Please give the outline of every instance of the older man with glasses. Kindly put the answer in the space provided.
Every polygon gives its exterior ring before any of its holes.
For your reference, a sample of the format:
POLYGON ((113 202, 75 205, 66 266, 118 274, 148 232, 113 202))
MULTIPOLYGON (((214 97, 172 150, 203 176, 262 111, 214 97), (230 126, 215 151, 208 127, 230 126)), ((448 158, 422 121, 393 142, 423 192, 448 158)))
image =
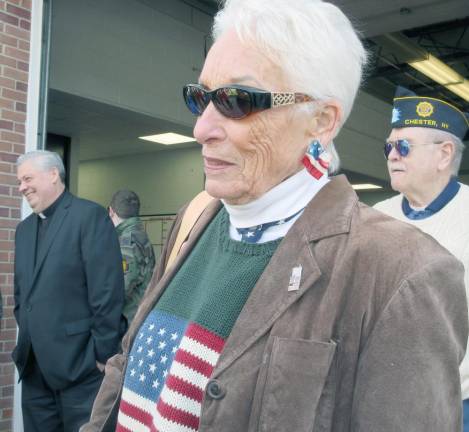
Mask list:
MULTIPOLYGON (((400 194, 375 205, 376 208, 389 215, 416 226, 433 237, 461 261, 465 267, 465 276, 466 294, 469 288, 469 186, 459 183, 457 177, 464 148, 463 139, 469 127, 468 115, 445 101, 427 97, 420 97, 406 89, 399 87, 396 93, 392 115, 392 131, 384 147, 392 188, 400 194)), ((460 366, 461 385, 464 413, 464 432, 469 432, 469 356, 467 352, 460 366)))

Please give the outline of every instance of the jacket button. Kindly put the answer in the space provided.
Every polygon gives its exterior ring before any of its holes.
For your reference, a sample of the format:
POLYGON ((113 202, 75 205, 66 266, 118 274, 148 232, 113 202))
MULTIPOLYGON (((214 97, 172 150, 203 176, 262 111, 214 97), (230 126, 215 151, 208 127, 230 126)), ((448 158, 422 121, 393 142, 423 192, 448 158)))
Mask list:
POLYGON ((225 389, 221 387, 220 383, 216 380, 210 380, 207 385, 206 389, 207 395, 211 398, 215 400, 219 400, 223 398, 224 397, 226 393, 225 389))
POLYGON ((32 309, 32 305, 31 304, 27 304, 26 309, 29 313, 32 309))

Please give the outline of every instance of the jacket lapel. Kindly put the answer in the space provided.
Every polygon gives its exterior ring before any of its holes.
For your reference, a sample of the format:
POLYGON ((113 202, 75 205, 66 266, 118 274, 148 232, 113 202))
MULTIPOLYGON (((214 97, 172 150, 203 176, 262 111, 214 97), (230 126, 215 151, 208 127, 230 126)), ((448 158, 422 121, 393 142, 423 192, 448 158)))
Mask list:
POLYGON ((309 244, 301 231, 293 226, 289 233, 281 243, 251 293, 227 340, 219 361, 213 373, 214 378, 225 369, 245 351, 258 339, 263 336, 278 318, 311 287, 321 277, 321 272, 313 255, 309 244), (301 267, 301 277, 299 285, 292 290, 288 290, 293 269, 301 267))
POLYGON ((53 243, 57 236, 59 230, 62 225, 64 220, 68 213, 70 204, 72 199, 72 195, 67 192, 64 193, 66 194, 63 198, 62 202, 58 206, 51 218, 50 224, 45 235, 41 249, 38 253, 36 263, 32 280, 31 285, 34 285, 35 280, 53 243))
POLYGON ((30 219, 25 227, 25 232, 22 239, 27 239, 27 244, 21 244, 25 251, 24 255, 27 268, 27 282, 28 292, 32 284, 35 265, 35 255, 37 240, 38 219, 37 215, 33 214, 30 216, 30 219))
POLYGON ((314 289, 315 283, 320 279, 321 271, 314 255, 314 247, 313 242, 329 237, 349 232, 351 220, 352 210, 358 202, 358 198, 343 175, 333 178, 317 195, 309 204, 300 218, 290 230, 280 245, 254 288, 234 326, 214 371, 213 378, 217 376, 267 332, 273 324, 290 306, 304 295, 306 291, 314 289), (300 282, 298 289, 288 290, 291 275, 294 268, 300 265, 302 269, 300 282))

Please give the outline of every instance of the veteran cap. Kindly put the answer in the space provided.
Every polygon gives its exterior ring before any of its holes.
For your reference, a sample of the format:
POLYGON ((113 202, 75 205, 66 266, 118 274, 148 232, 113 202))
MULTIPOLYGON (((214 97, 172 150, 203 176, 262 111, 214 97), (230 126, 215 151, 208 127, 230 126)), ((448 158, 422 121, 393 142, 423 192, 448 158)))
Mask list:
POLYGON ((454 106, 449 103, 442 100, 423 96, 418 96, 410 90, 399 86, 394 97, 391 124, 392 128, 417 127, 425 127, 437 129, 451 133, 463 140, 466 133, 469 127, 469 117, 467 113, 464 113, 454 106))

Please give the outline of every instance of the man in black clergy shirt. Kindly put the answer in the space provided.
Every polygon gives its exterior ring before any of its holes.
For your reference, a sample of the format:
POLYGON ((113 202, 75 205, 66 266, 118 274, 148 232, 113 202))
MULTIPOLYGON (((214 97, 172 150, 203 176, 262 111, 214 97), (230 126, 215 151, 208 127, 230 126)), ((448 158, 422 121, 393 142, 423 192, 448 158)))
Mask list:
POLYGON ((15 244, 15 315, 19 329, 17 345, 12 354, 22 382, 22 407, 25 432, 75 432, 88 420, 94 399, 102 380, 104 365, 108 358, 116 353, 125 325, 121 320, 124 298, 124 283, 119 242, 113 225, 105 209, 93 202, 77 198, 64 189, 65 170, 62 161, 56 153, 45 151, 34 151, 21 156, 16 164, 19 189, 34 212, 17 226, 15 244))

